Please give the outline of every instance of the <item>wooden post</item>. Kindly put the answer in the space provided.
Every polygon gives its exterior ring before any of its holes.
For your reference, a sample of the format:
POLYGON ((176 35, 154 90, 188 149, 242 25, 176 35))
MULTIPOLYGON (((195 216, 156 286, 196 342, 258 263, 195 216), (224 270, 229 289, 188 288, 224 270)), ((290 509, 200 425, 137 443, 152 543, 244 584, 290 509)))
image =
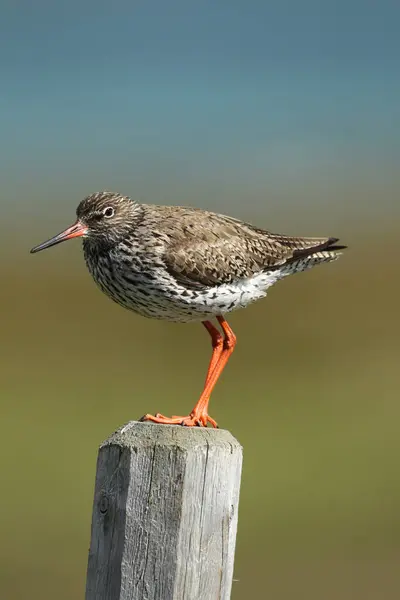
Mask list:
POLYGON ((101 445, 98 458, 85 600, 229 600, 232 583, 242 457, 242 448, 228 431, 202 428, 189 428, 138 422, 131 422, 120 429, 101 445))

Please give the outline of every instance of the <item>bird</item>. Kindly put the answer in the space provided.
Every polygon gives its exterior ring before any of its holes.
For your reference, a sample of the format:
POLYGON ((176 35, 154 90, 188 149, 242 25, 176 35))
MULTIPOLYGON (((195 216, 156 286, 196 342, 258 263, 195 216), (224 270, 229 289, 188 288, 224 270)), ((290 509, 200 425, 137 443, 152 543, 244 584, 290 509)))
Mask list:
POLYGON ((123 307, 145 317, 183 323, 201 322, 211 338, 212 352, 202 392, 192 411, 186 416, 143 415, 142 420, 161 424, 208 427, 217 427, 217 423, 209 414, 209 402, 211 394, 236 345, 236 336, 226 320, 227 314, 265 297, 269 288, 285 277, 337 259, 346 247, 337 243, 340 239, 333 237, 296 237, 274 233, 232 217, 193 207, 155 205, 140 203, 127 196, 109 191, 100 191, 85 197, 78 205, 74 224, 55 236, 31 249, 32 254, 73 238, 82 238, 84 256, 88 270, 99 288, 110 298, 123 307))

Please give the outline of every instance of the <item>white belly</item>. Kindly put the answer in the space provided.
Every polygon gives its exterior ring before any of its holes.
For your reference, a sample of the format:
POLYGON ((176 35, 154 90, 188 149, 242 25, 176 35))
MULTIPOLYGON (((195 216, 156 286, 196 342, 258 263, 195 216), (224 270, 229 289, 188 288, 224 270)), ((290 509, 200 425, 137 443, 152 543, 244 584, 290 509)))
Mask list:
POLYGON ((258 274, 250 278, 230 283, 203 289, 187 288, 180 284, 163 268, 155 268, 150 272, 136 272, 129 268, 110 269, 110 263, 95 263, 87 264, 96 282, 103 291, 116 302, 126 308, 146 317, 179 322, 186 322, 206 320, 245 307, 249 304, 265 296, 268 288, 286 274, 278 270, 258 274))
POLYGON ((128 289, 126 297, 121 305, 144 316, 177 322, 186 322, 206 320, 247 306, 251 303, 266 296, 267 289, 282 277, 278 270, 270 273, 262 273, 250 279, 228 284, 217 286, 203 290, 187 289, 177 284, 172 289, 170 280, 165 288, 161 280, 143 290, 142 284, 137 286, 131 284, 128 289))

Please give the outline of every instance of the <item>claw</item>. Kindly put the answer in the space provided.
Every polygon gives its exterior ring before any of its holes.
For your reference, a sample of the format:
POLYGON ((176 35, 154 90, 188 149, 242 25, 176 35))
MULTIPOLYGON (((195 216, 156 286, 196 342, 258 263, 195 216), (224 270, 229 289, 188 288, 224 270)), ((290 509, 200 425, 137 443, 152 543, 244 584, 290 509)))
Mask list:
POLYGON ((190 415, 184 417, 175 415, 169 418, 158 413, 155 415, 147 414, 142 417, 139 421, 150 421, 156 423, 168 425, 180 425, 188 427, 192 427, 196 426, 201 427, 207 427, 208 422, 215 428, 219 428, 215 420, 211 418, 208 414, 204 413, 198 414, 193 413, 190 415))

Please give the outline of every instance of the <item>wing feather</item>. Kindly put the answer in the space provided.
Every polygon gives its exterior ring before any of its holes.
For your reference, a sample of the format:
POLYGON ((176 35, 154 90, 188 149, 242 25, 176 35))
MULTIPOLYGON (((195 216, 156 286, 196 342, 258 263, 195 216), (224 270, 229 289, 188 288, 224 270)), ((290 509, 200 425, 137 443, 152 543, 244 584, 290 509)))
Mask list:
POLYGON ((167 246, 163 259, 169 273, 181 284, 192 289, 202 289, 244 279, 263 271, 277 269, 302 254, 309 254, 327 247, 337 239, 331 238, 307 238, 293 237, 275 234, 230 217, 196 209, 177 207, 169 207, 169 212, 163 222, 163 230, 167 235, 171 229, 170 242, 167 246))

